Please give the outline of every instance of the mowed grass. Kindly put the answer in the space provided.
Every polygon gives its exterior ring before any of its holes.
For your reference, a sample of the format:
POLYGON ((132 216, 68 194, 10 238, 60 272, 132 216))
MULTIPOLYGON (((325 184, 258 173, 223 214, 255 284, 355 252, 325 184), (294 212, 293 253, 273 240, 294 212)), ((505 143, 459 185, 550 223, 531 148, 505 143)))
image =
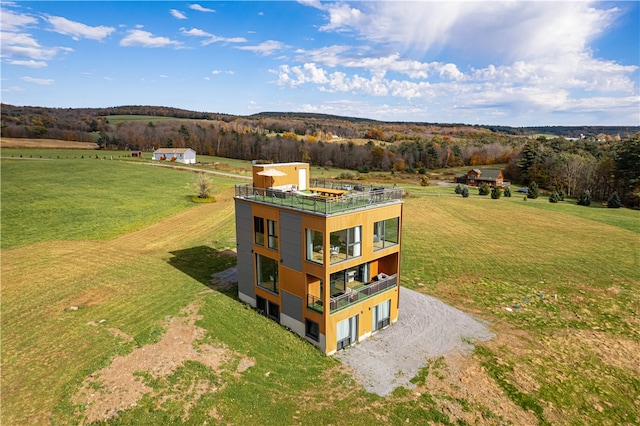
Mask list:
POLYGON ((551 205, 545 200, 521 202, 505 199, 446 197, 426 197, 406 203, 403 241, 403 284, 426 292, 493 322, 499 338, 479 349, 478 353, 488 371, 508 394, 522 407, 535 412, 541 422, 569 424, 635 424, 640 422, 640 298, 640 212, 621 209, 588 208, 567 204, 551 205))
MULTIPOLYGON (((81 423, 83 408, 72 401, 83 380, 119 356, 160 340, 168 318, 196 300, 201 304, 199 325, 207 331, 202 343, 222 346, 255 360, 255 365, 239 375, 230 364, 218 371, 190 361, 165 380, 150 381, 154 391, 110 420, 109 424, 201 424, 208 422, 234 424, 395 424, 414 423, 465 424, 449 403, 466 412, 477 410, 476 417, 481 424, 505 424, 490 405, 479 407, 464 399, 455 400, 424 388, 421 395, 400 391, 385 399, 367 393, 331 358, 326 358, 306 342, 237 301, 235 287, 211 290, 211 274, 236 264, 226 250, 236 246, 231 181, 215 178, 216 204, 188 204, 190 173, 111 161, 83 160, 53 162, 2 160, 2 237, 14 242, 2 248, 2 424, 81 423), (43 236, 35 242, 4 218, 6 186, 20 186, 25 193, 63 192, 40 200, 41 210, 32 209, 27 197, 21 215, 36 225, 41 211, 54 210, 66 192, 65 182, 96 185, 92 173, 105 178, 115 171, 121 180, 152 188, 178 206, 173 209, 150 202, 145 192, 122 200, 116 182, 105 187, 100 211, 116 215, 123 202, 138 222, 134 229, 118 228, 118 221, 103 221, 100 214, 79 215, 74 223, 88 233, 79 237, 70 227, 49 233, 42 224, 43 236), (219 390, 197 398, 190 391, 205 379, 219 385, 219 390), (130 342, 111 332, 114 328, 133 338, 130 342), (21 170, 47 178, 27 179, 21 170), (89 168, 85 164, 105 164, 104 169, 89 168), (170 398, 182 392, 187 400, 170 398), (110 231, 88 232, 103 226, 110 231)), ((537 208, 536 203, 502 199, 425 196, 406 199, 403 231, 402 284, 433 295, 490 323, 499 338, 480 347, 474 357, 483 364, 489 378, 524 411, 533 412, 540 423, 573 424, 632 424, 640 422, 639 348, 640 272, 638 261, 640 234, 633 225, 638 212, 563 205, 558 209, 537 208)), ((74 203, 64 204, 55 220, 63 220, 87 202, 78 195, 74 203)))
MULTIPOLYGON (((1 173, 2 179, 2 248, 54 240, 105 240, 149 225, 164 217, 174 214, 192 206, 191 197, 197 193, 192 186, 195 179, 193 173, 178 173, 166 169, 116 161, 93 159, 57 160, 3 160, 1 173)), ((218 179, 217 190, 228 188, 234 184, 232 180, 218 179)))

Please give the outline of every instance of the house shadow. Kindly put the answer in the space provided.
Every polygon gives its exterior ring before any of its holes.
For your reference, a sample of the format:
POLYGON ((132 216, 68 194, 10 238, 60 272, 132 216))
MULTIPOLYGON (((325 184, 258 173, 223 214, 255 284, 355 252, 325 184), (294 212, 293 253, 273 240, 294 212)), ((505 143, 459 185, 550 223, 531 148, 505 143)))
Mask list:
POLYGON ((172 251, 169 253, 174 257, 168 258, 167 263, 201 283, 205 286, 237 300, 237 280, 233 270, 236 266, 236 253, 231 250, 218 250, 208 246, 202 245, 185 249, 172 251))

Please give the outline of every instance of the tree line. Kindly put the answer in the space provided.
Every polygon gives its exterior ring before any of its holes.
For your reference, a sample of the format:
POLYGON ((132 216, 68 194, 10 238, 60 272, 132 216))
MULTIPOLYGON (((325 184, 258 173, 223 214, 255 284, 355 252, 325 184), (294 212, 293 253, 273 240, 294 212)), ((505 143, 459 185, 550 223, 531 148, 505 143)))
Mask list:
MULTIPOLYGON (((455 124, 382 122, 371 120, 315 114, 279 113, 263 113, 245 117, 194 112, 164 107, 121 107, 101 109, 64 109, 14 106, 2 104, 2 137, 49 138, 97 143, 103 149, 131 149, 149 151, 162 147, 189 147, 201 154, 248 160, 256 159, 277 162, 305 161, 315 165, 356 170, 360 172, 379 171, 426 174, 428 170, 452 167, 503 167, 506 179, 526 185, 532 182, 549 191, 561 191, 571 197, 578 197, 581 192, 589 190, 594 200, 606 200, 615 190, 621 194, 625 205, 640 209, 639 186, 640 157, 638 143, 640 127, 594 128, 583 127, 567 128, 580 133, 580 138, 531 138, 526 128, 493 128, 455 124), (171 117, 177 120, 130 120, 111 122, 114 115, 144 115, 152 117, 171 117), (610 134, 598 133, 607 130, 610 134)), ((545 130, 550 134, 551 128, 531 128, 536 131, 545 130)))

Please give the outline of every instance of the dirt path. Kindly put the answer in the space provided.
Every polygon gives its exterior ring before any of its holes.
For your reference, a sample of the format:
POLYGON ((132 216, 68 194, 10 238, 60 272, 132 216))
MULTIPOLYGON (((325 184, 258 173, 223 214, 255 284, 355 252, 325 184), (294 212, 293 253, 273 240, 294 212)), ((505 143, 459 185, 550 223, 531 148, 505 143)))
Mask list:
POLYGON ((448 305, 434 298, 403 287, 400 292, 400 312, 398 321, 393 325, 355 346, 335 355, 341 361, 352 368, 356 379, 367 391, 386 397, 397 387, 414 388, 410 380, 418 374, 419 370, 427 365, 428 359, 449 353, 467 352, 473 349, 472 342, 490 340, 496 336, 487 327, 471 316, 448 305))
POLYGON ((128 164, 134 164, 152 166, 169 168, 181 170, 186 170, 217 175, 225 177, 235 178, 245 180, 252 180, 252 176, 247 176, 229 173, 215 171, 204 169, 186 166, 182 166, 167 164, 158 163, 140 162, 128 162, 128 164))

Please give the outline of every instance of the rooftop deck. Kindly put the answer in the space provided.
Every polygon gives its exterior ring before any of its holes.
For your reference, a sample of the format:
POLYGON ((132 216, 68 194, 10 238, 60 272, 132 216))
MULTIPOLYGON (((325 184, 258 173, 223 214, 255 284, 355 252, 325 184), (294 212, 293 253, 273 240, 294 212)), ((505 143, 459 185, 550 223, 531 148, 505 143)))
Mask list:
POLYGON ((258 188, 250 184, 236 185, 235 197, 305 211, 326 215, 336 214, 383 204, 396 203, 402 201, 403 189, 398 187, 388 188, 379 186, 356 184, 348 182, 342 182, 310 179, 310 190, 300 191, 294 189, 266 188, 258 188), (323 187, 329 191, 322 191, 323 187))

